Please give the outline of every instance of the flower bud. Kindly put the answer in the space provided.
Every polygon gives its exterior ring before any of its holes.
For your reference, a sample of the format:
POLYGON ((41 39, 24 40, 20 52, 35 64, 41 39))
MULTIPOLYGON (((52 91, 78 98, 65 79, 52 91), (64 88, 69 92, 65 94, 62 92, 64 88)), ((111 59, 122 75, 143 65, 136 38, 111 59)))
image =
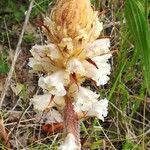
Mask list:
POLYGON ((73 53, 73 51, 84 48, 84 47, 87 43, 92 42, 99 37, 99 35, 102 29, 102 23, 100 23, 97 14, 97 12, 93 10, 92 6, 91 8, 90 0, 59 0, 54 7, 51 12, 49 17, 46 17, 44 23, 44 27, 43 29, 49 40, 54 43, 60 46, 61 51, 66 51, 69 53, 73 53), (66 39, 70 39, 72 40, 67 41, 65 46, 64 38, 66 39), (72 45, 72 47, 71 47, 67 45, 72 45), (64 43, 62 47, 62 44, 59 43, 64 43))

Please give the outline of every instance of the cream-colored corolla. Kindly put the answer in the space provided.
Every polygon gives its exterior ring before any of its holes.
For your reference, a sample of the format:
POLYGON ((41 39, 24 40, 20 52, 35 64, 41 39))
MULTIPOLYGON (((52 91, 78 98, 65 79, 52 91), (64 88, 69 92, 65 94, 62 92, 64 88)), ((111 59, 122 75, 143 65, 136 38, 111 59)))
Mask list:
MULTIPOLYGON (((41 73, 42 76, 39 79, 38 84, 43 90, 44 95, 36 95, 30 100, 33 104, 35 109, 39 111, 43 111, 55 107, 62 112, 66 114, 67 110, 66 97, 69 97, 71 100, 71 104, 73 107, 73 113, 77 114, 78 118, 86 114, 86 116, 94 116, 104 121, 104 119, 107 115, 108 100, 106 98, 99 101, 99 95, 92 91, 86 88, 81 86, 81 83, 87 79, 90 79, 95 82, 97 86, 104 85, 108 82, 111 69, 111 67, 108 61, 111 57, 111 54, 109 54, 110 41, 106 38, 102 39, 98 39, 103 27, 101 22, 99 22, 98 16, 96 11, 91 7, 90 0, 60 0, 56 2, 56 3, 49 16, 47 16, 44 20, 43 30, 48 40, 46 45, 36 45, 32 47, 31 52, 32 56, 29 60, 29 66, 33 69, 32 71, 37 73, 41 73)), ((75 149, 80 149, 80 146, 78 142, 76 142, 76 135, 69 130, 66 140, 62 146, 60 146, 60 149, 65 150, 67 146, 66 143, 76 143, 75 149), (74 139, 74 142, 71 140, 74 139)))

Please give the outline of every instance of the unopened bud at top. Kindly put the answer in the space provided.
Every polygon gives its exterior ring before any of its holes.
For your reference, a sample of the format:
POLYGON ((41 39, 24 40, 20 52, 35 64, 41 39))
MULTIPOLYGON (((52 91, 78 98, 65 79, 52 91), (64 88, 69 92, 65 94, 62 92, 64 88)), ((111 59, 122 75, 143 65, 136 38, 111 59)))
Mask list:
POLYGON ((86 43, 92 42, 99 37, 99 35, 102 29, 102 23, 100 23, 97 14, 98 13, 92 9, 91 5, 90 0, 58 0, 52 10, 49 16, 45 18, 44 25, 45 23, 46 28, 43 28, 45 33, 50 41, 58 45, 60 44, 60 47, 64 49, 65 48, 66 49, 69 47, 69 51, 72 47, 72 51, 73 51, 77 49, 80 49, 85 46, 86 43), (70 41, 71 41, 72 46, 67 45, 69 40, 70 41), (64 37, 67 42, 66 46, 63 45, 65 45, 64 41, 64 37))

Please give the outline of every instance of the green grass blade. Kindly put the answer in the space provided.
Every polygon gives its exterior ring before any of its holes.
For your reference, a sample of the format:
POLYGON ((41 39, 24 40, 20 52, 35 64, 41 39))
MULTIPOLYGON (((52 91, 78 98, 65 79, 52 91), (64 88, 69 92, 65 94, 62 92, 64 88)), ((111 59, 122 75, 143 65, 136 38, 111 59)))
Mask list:
POLYGON ((130 31, 133 36, 134 41, 135 45, 135 46, 138 50, 140 57, 140 58, 142 61, 144 75, 145 79, 145 83, 148 90, 150 91, 150 34, 149 25, 147 19, 147 15, 145 9, 145 4, 142 2, 144 1, 134 0, 126 0, 125 10, 125 14, 129 28, 130 31))

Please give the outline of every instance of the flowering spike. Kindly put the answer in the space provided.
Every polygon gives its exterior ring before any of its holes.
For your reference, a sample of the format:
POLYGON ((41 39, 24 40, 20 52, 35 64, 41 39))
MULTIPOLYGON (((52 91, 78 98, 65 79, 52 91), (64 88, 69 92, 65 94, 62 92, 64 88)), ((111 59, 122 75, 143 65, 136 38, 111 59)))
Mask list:
MULTIPOLYGON (((35 109, 39 112, 47 110, 47 114, 56 107, 57 109, 55 115, 58 114, 63 118, 64 124, 64 129, 66 137, 63 144, 60 147, 61 150, 77 150, 81 149, 80 138, 79 123, 79 119, 83 118, 86 113, 86 117, 92 117, 94 116, 104 121, 104 117, 107 117, 107 113, 108 99, 103 99, 99 100, 99 95, 86 88, 80 85, 87 79, 91 79, 97 86, 104 85, 108 82, 111 69, 108 59, 112 57, 109 49, 110 45, 110 38, 98 39, 103 28, 103 23, 99 22, 98 13, 91 7, 90 0, 58 0, 52 10, 50 14, 44 19, 44 23, 42 27, 44 33, 47 37, 47 45, 39 46, 41 45, 36 45, 32 47, 31 52, 33 57, 29 59, 29 66, 34 69, 32 71, 37 73, 43 72, 44 76, 40 76, 38 83, 39 87, 41 87, 43 91, 43 95, 35 95, 31 100, 32 105, 33 103, 35 109)), ((53 123, 57 123, 53 118, 53 123)))

